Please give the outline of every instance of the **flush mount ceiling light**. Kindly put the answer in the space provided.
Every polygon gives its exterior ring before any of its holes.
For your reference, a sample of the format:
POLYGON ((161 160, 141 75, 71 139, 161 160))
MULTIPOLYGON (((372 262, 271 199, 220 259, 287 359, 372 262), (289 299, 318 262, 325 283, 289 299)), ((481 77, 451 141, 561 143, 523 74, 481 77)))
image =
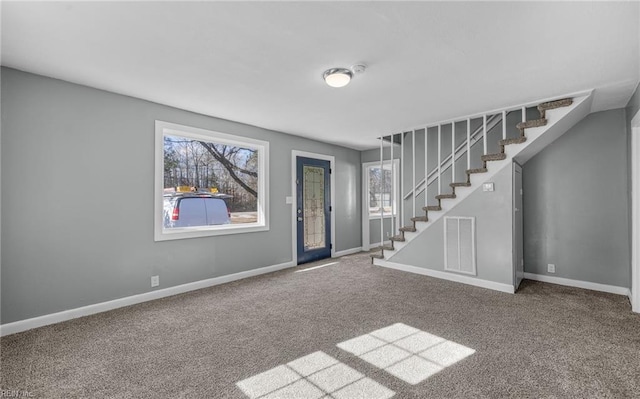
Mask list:
POLYGON ((339 88, 347 85, 350 81, 353 75, 350 69, 343 68, 333 68, 326 70, 323 74, 323 78, 329 86, 339 88))
POLYGON ((365 65, 354 65, 351 69, 343 68, 333 68, 326 70, 323 74, 323 78, 329 86, 338 88, 346 86, 350 81, 355 73, 362 73, 365 69, 365 65))

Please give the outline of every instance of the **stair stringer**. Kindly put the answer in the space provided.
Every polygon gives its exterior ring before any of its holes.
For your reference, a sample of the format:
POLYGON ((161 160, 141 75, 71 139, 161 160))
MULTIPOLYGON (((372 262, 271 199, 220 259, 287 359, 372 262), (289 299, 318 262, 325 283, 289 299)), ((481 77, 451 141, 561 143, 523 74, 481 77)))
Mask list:
MULTIPOLYGON (((456 198, 443 200, 441 204, 442 211, 429 212, 429 222, 415 222, 416 232, 404 232, 405 242, 399 241, 394 242, 394 251, 384 251, 384 259, 373 259, 374 265, 396 268, 400 266, 408 268, 415 268, 415 266, 397 264, 393 262, 394 257, 425 231, 430 228, 439 220, 464 201, 473 193, 480 189, 483 183, 489 181, 500 171, 509 165, 515 160, 522 164, 530 159, 548 145, 554 141, 589 114, 591 106, 593 90, 574 96, 572 105, 547 111, 547 125, 526 129, 527 142, 505 146, 506 159, 487 162, 487 173, 470 174, 470 187, 455 187, 456 198)), ((453 280, 475 285, 467 280, 477 280, 473 277, 461 276, 454 273, 430 270, 444 275, 433 276, 440 278, 446 278, 446 276, 456 276, 453 280)), ((487 287, 508 292, 504 287, 487 287)))

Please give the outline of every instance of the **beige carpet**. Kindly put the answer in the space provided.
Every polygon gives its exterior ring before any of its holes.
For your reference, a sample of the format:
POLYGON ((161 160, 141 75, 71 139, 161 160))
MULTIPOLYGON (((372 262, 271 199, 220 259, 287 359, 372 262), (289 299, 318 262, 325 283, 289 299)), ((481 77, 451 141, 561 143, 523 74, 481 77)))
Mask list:
POLYGON ((338 264, 302 272, 294 271, 324 264, 329 260, 79 319, 1 338, 0 389, 29 391, 34 398, 250 398, 296 397, 373 398, 513 397, 522 398, 621 398, 640 397, 640 315, 631 313, 627 297, 528 281, 524 281, 518 294, 512 295, 372 266, 367 253, 341 258, 338 264))

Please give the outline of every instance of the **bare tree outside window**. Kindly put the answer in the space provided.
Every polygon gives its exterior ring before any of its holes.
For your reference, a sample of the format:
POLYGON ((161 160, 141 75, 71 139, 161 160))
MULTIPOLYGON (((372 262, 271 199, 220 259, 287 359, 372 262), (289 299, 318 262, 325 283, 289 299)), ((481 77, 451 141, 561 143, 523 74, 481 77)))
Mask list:
POLYGON ((192 191, 214 193, 223 196, 229 210, 232 224, 257 222, 258 182, 258 151, 254 149, 173 135, 164 135, 164 192, 192 191))

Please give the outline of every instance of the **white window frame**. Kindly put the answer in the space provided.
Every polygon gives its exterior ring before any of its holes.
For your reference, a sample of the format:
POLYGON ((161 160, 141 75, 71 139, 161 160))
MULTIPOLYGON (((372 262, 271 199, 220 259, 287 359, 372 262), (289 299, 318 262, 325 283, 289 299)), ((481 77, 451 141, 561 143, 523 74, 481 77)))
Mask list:
POLYGON ((265 231, 269 231, 269 212, 268 201, 269 195, 268 191, 269 185, 269 142, 229 134, 156 120, 155 125, 155 171, 154 200, 154 240, 159 241, 193 238, 265 231), (213 226, 199 226, 165 229, 163 223, 164 158, 164 135, 180 136, 192 139, 208 141, 258 150, 258 178, 257 221, 253 223, 217 225, 213 226))
MULTIPOLYGON (((374 166, 380 167, 380 161, 362 163, 361 181, 362 191, 362 205, 361 209, 362 213, 362 248, 364 251, 368 251, 372 245, 370 241, 370 221, 373 220, 380 219, 380 214, 374 215, 369 215, 369 199, 368 195, 369 187, 369 178, 368 180, 369 167, 374 166)), ((394 218, 395 232, 400 226, 400 221, 398 215, 398 206, 400 199, 399 181, 400 169, 400 163, 399 159, 394 159, 394 177, 395 193, 394 204, 392 213, 384 214, 383 219, 394 218)), ((383 166, 391 163, 391 159, 383 161, 383 166)))
MULTIPOLYGON (((380 213, 370 214, 369 209, 369 199, 368 195, 369 191, 369 168, 380 168, 380 162, 378 161, 371 162, 363 163, 363 202, 363 210, 368 220, 380 219, 380 213)), ((393 159, 394 165, 393 172, 395 176, 392 176, 392 183, 395 187, 392 190, 392 197, 394 192, 399 193, 399 159, 393 159)), ((392 211, 389 213, 383 213, 383 218, 387 218, 396 217, 398 212, 397 202, 397 198, 392 198, 393 201, 392 206, 392 211)), ((383 163, 383 169, 391 165, 391 160, 385 160, 383 163)))

